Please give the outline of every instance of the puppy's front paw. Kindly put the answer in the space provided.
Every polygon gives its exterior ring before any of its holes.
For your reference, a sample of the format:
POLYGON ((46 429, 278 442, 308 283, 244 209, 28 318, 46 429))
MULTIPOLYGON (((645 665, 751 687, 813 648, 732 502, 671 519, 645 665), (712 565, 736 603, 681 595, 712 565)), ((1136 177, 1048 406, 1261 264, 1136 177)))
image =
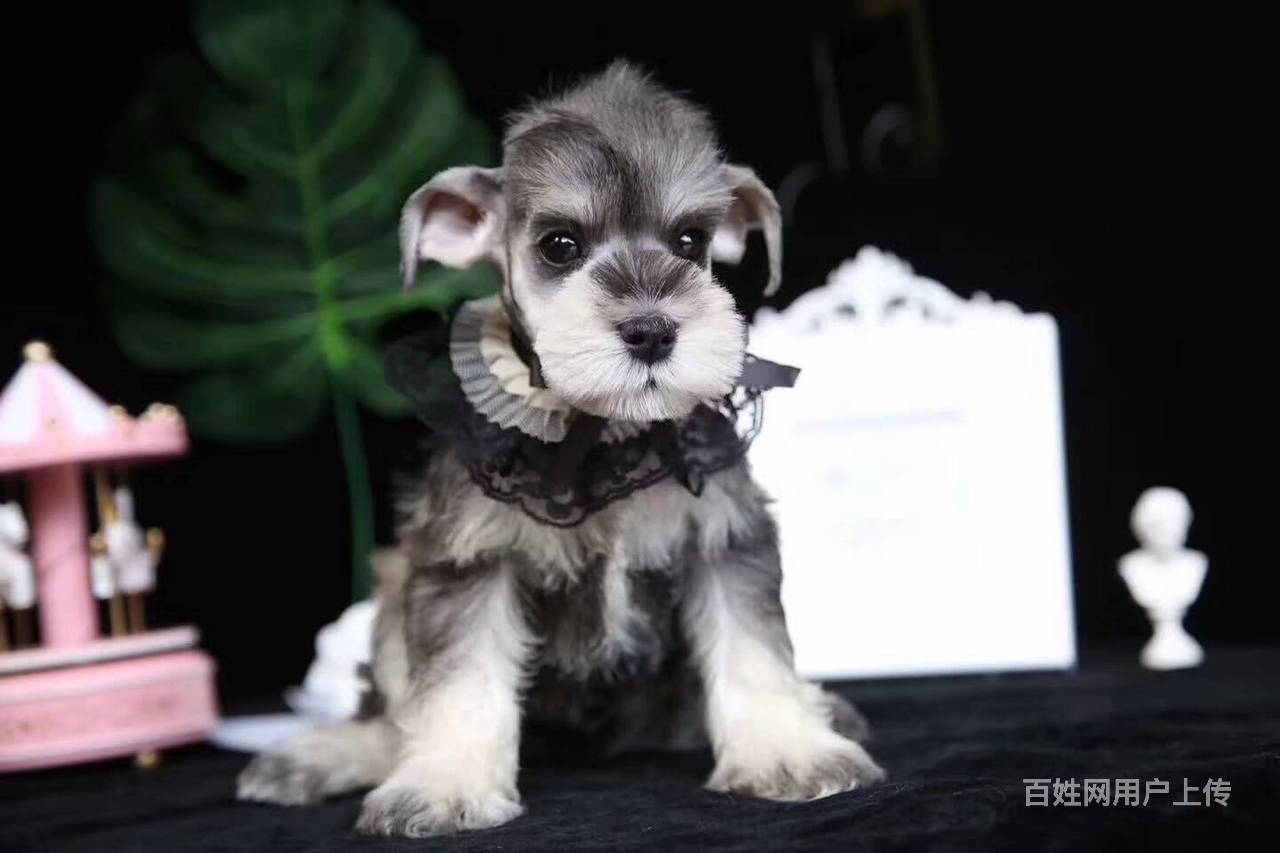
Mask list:
POLYGON ((462 830, 472 830, 496 827, 518 817, 523 810, 519 802, 499 791, 470 794, 429 795, 422 791, 399 782, 388 782, 366 795, 356 828, 359 832, 370 835, 422 838, 462 830))
POLYGON ((741 750, 728 749, 721 757, 707 785, 712 790, 743 794, 780 801, 804 801, 828 796, 884 780, 885 773, 859 744, 828 732, 818 743, 775 743, 768 749, 755 744, 741 750))
POLYGON ((239 775, 237 781, 237 798, 241 800, 273 803, 281 805, 297 806, 317 803, 327 795, 328 780, 325 768, 310 764, 295 754, 288 752, 269 752, 258 755, 239 775))

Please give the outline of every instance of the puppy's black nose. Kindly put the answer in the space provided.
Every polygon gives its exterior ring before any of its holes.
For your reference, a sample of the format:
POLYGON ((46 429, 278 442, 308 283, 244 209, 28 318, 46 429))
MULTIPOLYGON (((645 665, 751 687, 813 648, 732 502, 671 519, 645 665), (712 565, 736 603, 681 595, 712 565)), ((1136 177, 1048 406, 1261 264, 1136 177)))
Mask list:
POLYGON ((617 329, 619 335, 633 357, 648 364, 652 364, 667 358, 673 350, 677 336, 677 325, 667 317, 659 315, 649 315, 627 320, 620 324, 617 329))

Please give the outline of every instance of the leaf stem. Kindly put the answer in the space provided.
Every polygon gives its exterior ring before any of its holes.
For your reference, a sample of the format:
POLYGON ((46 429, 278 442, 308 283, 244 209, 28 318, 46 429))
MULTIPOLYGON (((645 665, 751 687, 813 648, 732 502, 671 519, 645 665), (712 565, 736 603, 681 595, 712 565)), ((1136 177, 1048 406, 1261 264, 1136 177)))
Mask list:
POLYGON ((286 100, 288 119, 297 155, 296 174, 299 186, 311 280, 315 290, 319 319, 317 337, 328 367, 332 402, 346 477, 351 528, 352 590, 354 601, 368 597, 371 585, 370 560, 373 548, 373 500, 363 443, 359 409, 354 396, 346 385, 346 368, 352 356, 339 309, 337 279, 327 243, 324 208, 316 173, 315 150, 309 143, 306 116, 307 90, 300 85, 288 89, 286 100))
POLYGON ((331 391, 347 483, 352 544, 352 588, 353 600, 358 601, 368 597, 371 591, 371 576, 369 562, 373 547, 373 499, 360 423, 360 415, 355 398, 340 377, 332 376, 331 391))

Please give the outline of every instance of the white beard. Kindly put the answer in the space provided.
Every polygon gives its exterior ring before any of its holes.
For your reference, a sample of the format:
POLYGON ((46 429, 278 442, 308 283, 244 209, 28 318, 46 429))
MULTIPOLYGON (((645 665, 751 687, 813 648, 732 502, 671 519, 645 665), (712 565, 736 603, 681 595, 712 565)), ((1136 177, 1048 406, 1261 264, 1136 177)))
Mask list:
POLYGON ((580 411, 606 418, 642 422, 686 417, 699 403, 717 400, 730 393, 741 372, 745 349, 745 323, 734 307, 732 296, 707 274, 705 284, 643 308, 660 311, 679 325, 675 348, 667 359, 651 365, 634 359, 616 332, 617 323, 637 310, 634 302, 612 301, 583 279, 585 269, 566 280, 565 285, 543 305, 530 332, 548 387, 580 411))

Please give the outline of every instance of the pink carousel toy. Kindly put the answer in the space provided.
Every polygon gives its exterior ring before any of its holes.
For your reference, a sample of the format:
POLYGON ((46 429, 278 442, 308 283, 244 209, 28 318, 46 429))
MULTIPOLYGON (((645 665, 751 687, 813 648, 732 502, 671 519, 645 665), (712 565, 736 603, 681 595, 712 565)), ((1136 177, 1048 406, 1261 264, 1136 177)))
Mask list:
POLYGON ((162 748, 203 739, 218 722, 213 660, 196 648, 198 634, 191 626, 147 631, 144 595, 151 587, 164 542, 159 530, 141 531, 133 517, 133 498, 125 486, 109 487, 129 464, 178 457, 189 449, 184 420, 172 406, 153 405, 138 419, 104 402, 55 360, 47 345, 35 341, 24 349, 25 362, 0 396, 0 504, 0 772, 133 755, 142 765, 153 764, 162 748), (91 475, 96 495, 98 531, 91 537, 85 505, 85 471, 91 475), (105 600, 112 636, 101 637, 98 600, 105 600), (35 642, 32 611, 38 611, 39 641, 35 642), (23 481, 28 514, 22 511, 23 481))

